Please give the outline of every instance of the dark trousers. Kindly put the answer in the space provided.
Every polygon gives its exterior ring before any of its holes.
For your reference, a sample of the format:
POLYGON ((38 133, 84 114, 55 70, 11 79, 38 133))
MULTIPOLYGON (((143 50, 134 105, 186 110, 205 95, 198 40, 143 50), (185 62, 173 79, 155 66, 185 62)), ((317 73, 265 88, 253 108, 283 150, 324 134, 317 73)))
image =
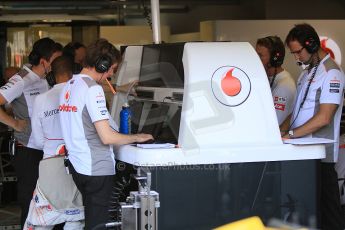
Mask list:
POLYGON ((340 197, 338 183, 338 177, 334 167, 335 163, 321 163, 321 170, 320 174, 321 178, 321 190, 320 194, 321 202, 320 201, 321 209, 321 230, 344 230, 345 226, 345 222, 340 202, 340 197))
MULTIPOLYGON (((108 223, 110 219, 109 216, 109 206, 110 198, 114 181, 114 175, 106 176, 90 176, 77 173, 70 163, 70 170, 72 174, 73 179, 77 187, 81 193, 83 198, 83 202, 85 209, 85 230, 92 230, 95 226, 108 223)), ((104 228, 96 228, 99 229, 106 229, 104 228)))
POLYGON ((27 216, 30 204, 32 197, 37 181, 39 173, 39 163, 43 157, 43 151, 22 146, 16 147, 16 152, 13 160, 13 164, 16 172, 17 180, 17 184, 18 200, 21 207, 21 225, 23 228, 27 216))

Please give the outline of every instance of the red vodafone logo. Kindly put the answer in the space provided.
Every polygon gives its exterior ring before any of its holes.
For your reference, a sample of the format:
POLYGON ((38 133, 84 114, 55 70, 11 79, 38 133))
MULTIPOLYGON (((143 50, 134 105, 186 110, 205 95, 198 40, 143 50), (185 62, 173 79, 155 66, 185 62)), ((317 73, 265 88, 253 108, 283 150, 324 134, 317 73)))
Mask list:
POLYGON ((224 66, 217 69, 214 73, 212 77, 211 84, 212 91, 217 100, 221 103, 227 106, 237 106, 245 102, 248 97, 250 93, 251 87, 251 83, 247 75, 244 71, 237 67, 233 66, 224 66))
POLYGON ((64 156, 66 153, 66 151, 65 144, 60 144, 57 148, 55 152, 55 156, 56 155, 64 156))
POLYGON ((342 57, 340 49, 336 42, 332 39, 328 37, 324 36, 320 36, 321 48, 326 52, 330 54, 331 58, 335 60, 335 62, 339 65, 341 65, 342 57))
POLYGON ((65 97, 65 101, 68 102, 70 98, 70 93, 71 92, 67 91, 64 96, 65 97))
POLYGON ((234 67, 227 72, 225 77, 221 80, 221 87, 224 93, 229 96, 235 96, 239 94, 241 90, 241 83, 239 79, 231 75, 234 69, 234 67))

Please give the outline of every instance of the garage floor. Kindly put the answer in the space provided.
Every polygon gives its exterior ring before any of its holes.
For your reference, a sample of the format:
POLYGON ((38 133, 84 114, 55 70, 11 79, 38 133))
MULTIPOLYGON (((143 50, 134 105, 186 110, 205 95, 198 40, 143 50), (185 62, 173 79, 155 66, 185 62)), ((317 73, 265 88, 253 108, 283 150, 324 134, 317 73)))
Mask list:
POLYGON ((20 229, 20 209, 18 205, 14 203, 8 203, 8 204, 0 206, 0 230, 15 229, 20 229))

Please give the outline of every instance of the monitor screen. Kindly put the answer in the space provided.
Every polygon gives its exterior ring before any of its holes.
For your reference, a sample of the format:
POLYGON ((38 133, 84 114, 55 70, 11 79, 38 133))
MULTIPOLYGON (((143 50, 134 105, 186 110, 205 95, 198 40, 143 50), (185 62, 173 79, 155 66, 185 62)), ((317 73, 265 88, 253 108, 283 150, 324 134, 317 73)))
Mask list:
POLYGON ((173 44, 162 44, 146 45, 143 47, 143 51, 140 70, 139 85, 149 87, 158 87, 179 88, 183 88, 184 77, 184 73, 182 60, 184 45, 184 43, 177 43, 173 44))

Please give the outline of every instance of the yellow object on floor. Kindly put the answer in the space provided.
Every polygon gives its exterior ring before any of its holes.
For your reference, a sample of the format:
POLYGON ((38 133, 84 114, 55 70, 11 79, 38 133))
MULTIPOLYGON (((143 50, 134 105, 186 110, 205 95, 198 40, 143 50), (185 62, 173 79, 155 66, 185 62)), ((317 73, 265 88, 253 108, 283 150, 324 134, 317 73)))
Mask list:
POLYGON ((275 230, 272 228, 266 228, 263 224, 259 217, 251 217, 249 218, 248 218, 234 222, 225 225, 214 229, 215 230, 275 230))

